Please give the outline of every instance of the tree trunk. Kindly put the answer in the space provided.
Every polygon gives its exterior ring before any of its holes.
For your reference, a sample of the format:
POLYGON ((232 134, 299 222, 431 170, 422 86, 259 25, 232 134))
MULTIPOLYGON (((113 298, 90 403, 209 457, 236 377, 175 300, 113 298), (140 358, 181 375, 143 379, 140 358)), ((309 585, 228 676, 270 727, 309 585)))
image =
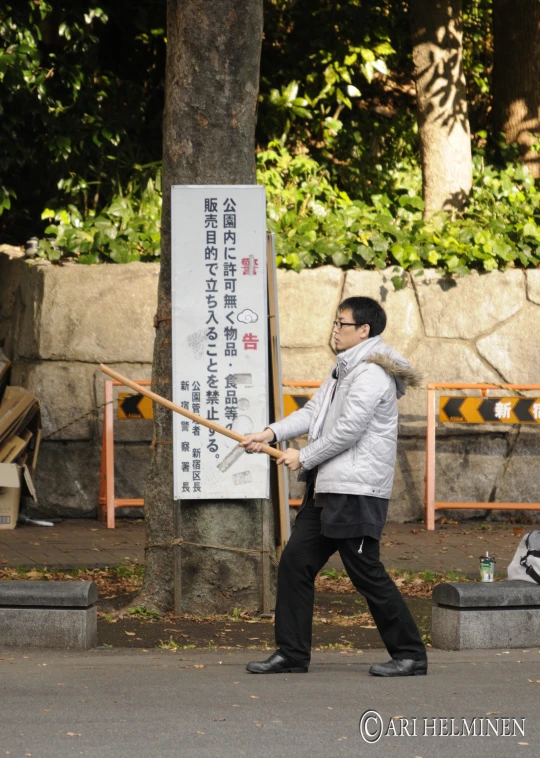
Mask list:
POLYGON ((472 163, 470 133, 467 110, 466 89, 462 58, 462 0, 411 0, 410 5, 412 27, 414 75, 416 85, 418 118, 423 179, 423 192, 425 204, 425 218, 441 210, 454 212, 464 209, 472 186, 472 163))
MULTIPOLYGON (((168 399, 172 394, 171 317, 171 184, 249 184, 255 182, 255 131, 263 19, 262 0, 167 0, 167 49, 163 135, 163 193, 161 263, 158 291, 157 325, 154 351, 152 390, 168 399)), ((145 494, 145 513, 148 545, 157 545, 174 540, 172 430, 172 413, 157 404, 154 409, 154 445, 145 494)), ((170 608, 173 603, 174 581, 174 547, 156 547, 146 548, 145 581, 138 602, 159 609, 170 608)))
POLYGON ((540 135, 540 2, 536 0, 520 0, 514 3, 507 0, 494 0, 493 10, 494 16, 494 34, 493 109, 495 133, 496 138, 502 131, 508 143, 516 142, 519 146, 521 158, 535 178, 540 178, 540 156, 530 148, 540 135))

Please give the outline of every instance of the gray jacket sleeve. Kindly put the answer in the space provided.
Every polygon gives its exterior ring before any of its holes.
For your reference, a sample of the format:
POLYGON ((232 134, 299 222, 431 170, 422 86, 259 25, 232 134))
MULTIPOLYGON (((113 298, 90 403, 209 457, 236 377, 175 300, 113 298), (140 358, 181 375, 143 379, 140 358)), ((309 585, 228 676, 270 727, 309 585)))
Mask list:
POLYGON ((311 469, 351 447, 359 440, 371 421, 376 407, 380 402, 388 387, 388 375, 380 367, 373 364, 364 364, 363 369, 350 387, 343 408, 342 412, 331 429, 325 429, 322 436, 311 442, 300 451, 300 461, 304 469, 311 469))
POLYGON ((331 377, 329 377, 321 386, 310 400, 306 403, 304 407, 296 411, 280 421, 270 424, 269 427, 274 433, 276 437, 276 442, 293 439, 309 432, 312 417, 317 414, 319 410, 331 377))

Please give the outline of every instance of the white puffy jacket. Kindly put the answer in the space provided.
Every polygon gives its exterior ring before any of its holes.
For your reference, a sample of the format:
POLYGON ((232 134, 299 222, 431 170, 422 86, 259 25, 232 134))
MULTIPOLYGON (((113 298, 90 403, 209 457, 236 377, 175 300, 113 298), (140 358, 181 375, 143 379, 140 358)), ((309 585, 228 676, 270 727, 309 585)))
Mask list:
POLYGON ((420 378, 401 355, 383 342, 381 337, 377 336, 366 340, 354 347, 339 354, 331 374, 313 397, 305 406, 284 419, 270 425, 278 441, 288 440, 308 433, 308 443, 299 454, 303 469, 308 470, 318 467, 315 492, 367 495, 390 499, 392 489, 396 454, 398 422, 397 399, 403 395, 407 386, 419 386, 420 378), (330 399, 335 385, 335 392, 332 403, 330 399))

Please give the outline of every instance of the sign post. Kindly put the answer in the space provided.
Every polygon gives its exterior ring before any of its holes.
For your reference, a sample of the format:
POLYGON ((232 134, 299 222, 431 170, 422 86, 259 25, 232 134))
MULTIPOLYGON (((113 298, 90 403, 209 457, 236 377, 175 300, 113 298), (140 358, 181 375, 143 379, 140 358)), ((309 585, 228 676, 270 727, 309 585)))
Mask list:
MULTIPOLYGON (((253 185, 173 186, 171 190, 172 274, 171 288, 172 322, 173 401, 185 409, 243 436, 269 425, 270 374, 269 369, 267 248, 265 187, 253 185)), ((227 598, 234 595, 234 603, 257 604, 268 610, 270 581, 269 559, 275 545, 268 521, 270 468, 268 455, 249 455, 234 441, 175 413, 173 424, 173 463, 176 536, 191 545, 182 561, 178 547, 175 562, 175 610, 221 612, 229 610, 227 598), (255 561, 245 553, 259 553, 255 561)))

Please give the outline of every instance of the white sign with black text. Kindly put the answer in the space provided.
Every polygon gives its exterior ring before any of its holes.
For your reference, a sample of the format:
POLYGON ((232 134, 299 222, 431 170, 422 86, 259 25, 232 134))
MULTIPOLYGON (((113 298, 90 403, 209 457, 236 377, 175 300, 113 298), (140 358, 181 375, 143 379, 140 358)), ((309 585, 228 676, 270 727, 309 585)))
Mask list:
MULTIPOLYGON (((171 209, 172 239, 172 313, 173 401, 191 411, 242 434, 260 430, 268 424, 268 348, 265 187, 240 185, 188 186, 172 186, 171 209)), ((269 456, 247 454, 232 440, 174 413, 173 430, 175 499, 226 499, 267 498, 269 494, 269 456)))

